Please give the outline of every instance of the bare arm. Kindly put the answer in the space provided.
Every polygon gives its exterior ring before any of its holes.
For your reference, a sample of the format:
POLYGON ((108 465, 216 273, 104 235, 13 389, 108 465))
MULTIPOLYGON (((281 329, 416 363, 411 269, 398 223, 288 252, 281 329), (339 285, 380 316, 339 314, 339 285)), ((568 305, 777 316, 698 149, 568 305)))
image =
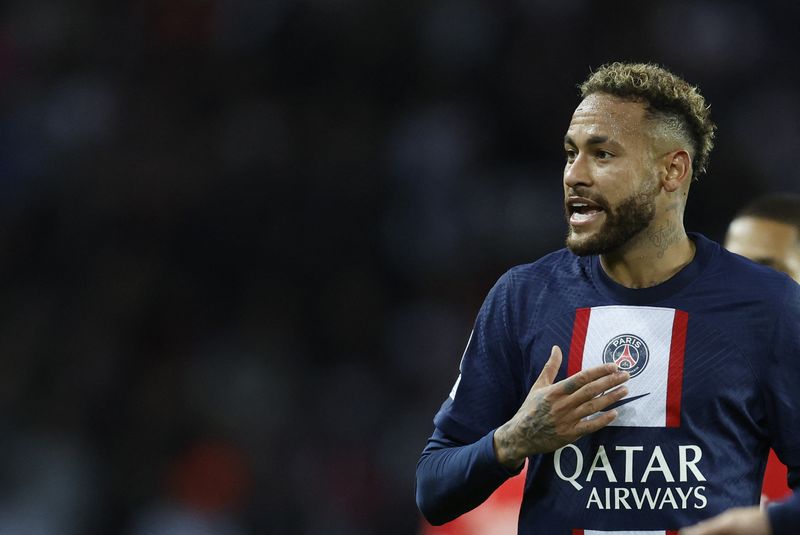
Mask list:
POLYGON ((682 529, 679 535, 772 535, 771 527, 765 510, 756 506, 731 509, 717 516, 688 528, 682 529))

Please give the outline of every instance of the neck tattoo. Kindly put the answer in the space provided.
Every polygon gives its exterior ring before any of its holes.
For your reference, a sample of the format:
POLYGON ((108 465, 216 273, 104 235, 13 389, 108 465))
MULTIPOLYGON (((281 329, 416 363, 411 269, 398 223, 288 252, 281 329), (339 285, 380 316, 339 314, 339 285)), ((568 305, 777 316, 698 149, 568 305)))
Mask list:
POLYGON ((658 249, 657 258, 662 259, 667 249, 672 245, 679 243, 681 237, 677 226, 674 221, 668 220, 664 225, 654 230, 651 230, 648 234, 649 241, 658 249))

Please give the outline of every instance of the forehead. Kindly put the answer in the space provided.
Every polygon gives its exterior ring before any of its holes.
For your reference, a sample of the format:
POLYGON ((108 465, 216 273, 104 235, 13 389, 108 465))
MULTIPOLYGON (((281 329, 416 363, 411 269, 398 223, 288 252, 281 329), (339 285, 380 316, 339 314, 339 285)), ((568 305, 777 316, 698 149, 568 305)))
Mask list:
POLYGON ((798 230, 792 225, 757 217, 745 216, 736 219, 731 223, 726 240, 726 247, 732 251, 750 257, 767 257, 776 258, 781 257, 791 251, 798 241, 798 230))
POLYGON ((593 93, 584 98, 574 112, 568 130, 566 134, 578 143, 583 139, 594 136, 606 136, 613 140, 621 141, 645 133, 646 125, 645 107, 642 103, 623 100, 614 96, 602 93, 593 93))

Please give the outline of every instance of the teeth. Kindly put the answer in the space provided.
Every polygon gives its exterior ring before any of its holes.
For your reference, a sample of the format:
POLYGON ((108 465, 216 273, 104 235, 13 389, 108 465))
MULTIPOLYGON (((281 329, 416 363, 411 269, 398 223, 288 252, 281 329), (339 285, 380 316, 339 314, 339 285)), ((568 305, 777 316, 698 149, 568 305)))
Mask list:
POLYGON ((573 207, 582 208, 588 206, 587 204, 579 203, 573 203, 572 205, 573 207))
POLYGON ((587 220, 591 218, 594 214, 595 213, 589 214, 584 214, 576 212, 576 213, 572 214, 571 220, 577 222, 582 222, 587 220))

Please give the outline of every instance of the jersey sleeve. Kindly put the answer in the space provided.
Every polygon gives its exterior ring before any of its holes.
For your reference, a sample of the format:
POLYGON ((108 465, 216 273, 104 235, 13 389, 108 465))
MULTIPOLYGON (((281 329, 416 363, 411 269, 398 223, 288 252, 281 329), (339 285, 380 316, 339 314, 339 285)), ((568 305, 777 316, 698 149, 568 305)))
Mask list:
POLYGON ((789 467, 790 486, 794 488, 800 487, 800 286, 787 278, 787 284, 783 306, 776 312, 777 320, 771 346, 766 379, 766 403, 768 420, 773 447, 781 461, 789 467))
POLYGON ((524 380, 521 353, 517 340, 514 318, 515 299, 519 297, 514 294, 514 274, 513 269, 501 277, 489 293, 480 310, 460 365, 460 374, 453 389, 434 419, 435 426, 449 436, 466 444, 476 441, 511 418, 518 409, 524 398, 523 386, 524 380))
POLYGON ((494 452, 493 443, 494 430, 472 444, 461 444, 446 436, 440 429, 436 429, 422 453, 417 466, 415 485, 416 500, 419 509, 431 524, 440 525, 455 518, 479 505, 507 479, 521 471, 521 467, 515 470, 508 469, 498 462, 494 452))

